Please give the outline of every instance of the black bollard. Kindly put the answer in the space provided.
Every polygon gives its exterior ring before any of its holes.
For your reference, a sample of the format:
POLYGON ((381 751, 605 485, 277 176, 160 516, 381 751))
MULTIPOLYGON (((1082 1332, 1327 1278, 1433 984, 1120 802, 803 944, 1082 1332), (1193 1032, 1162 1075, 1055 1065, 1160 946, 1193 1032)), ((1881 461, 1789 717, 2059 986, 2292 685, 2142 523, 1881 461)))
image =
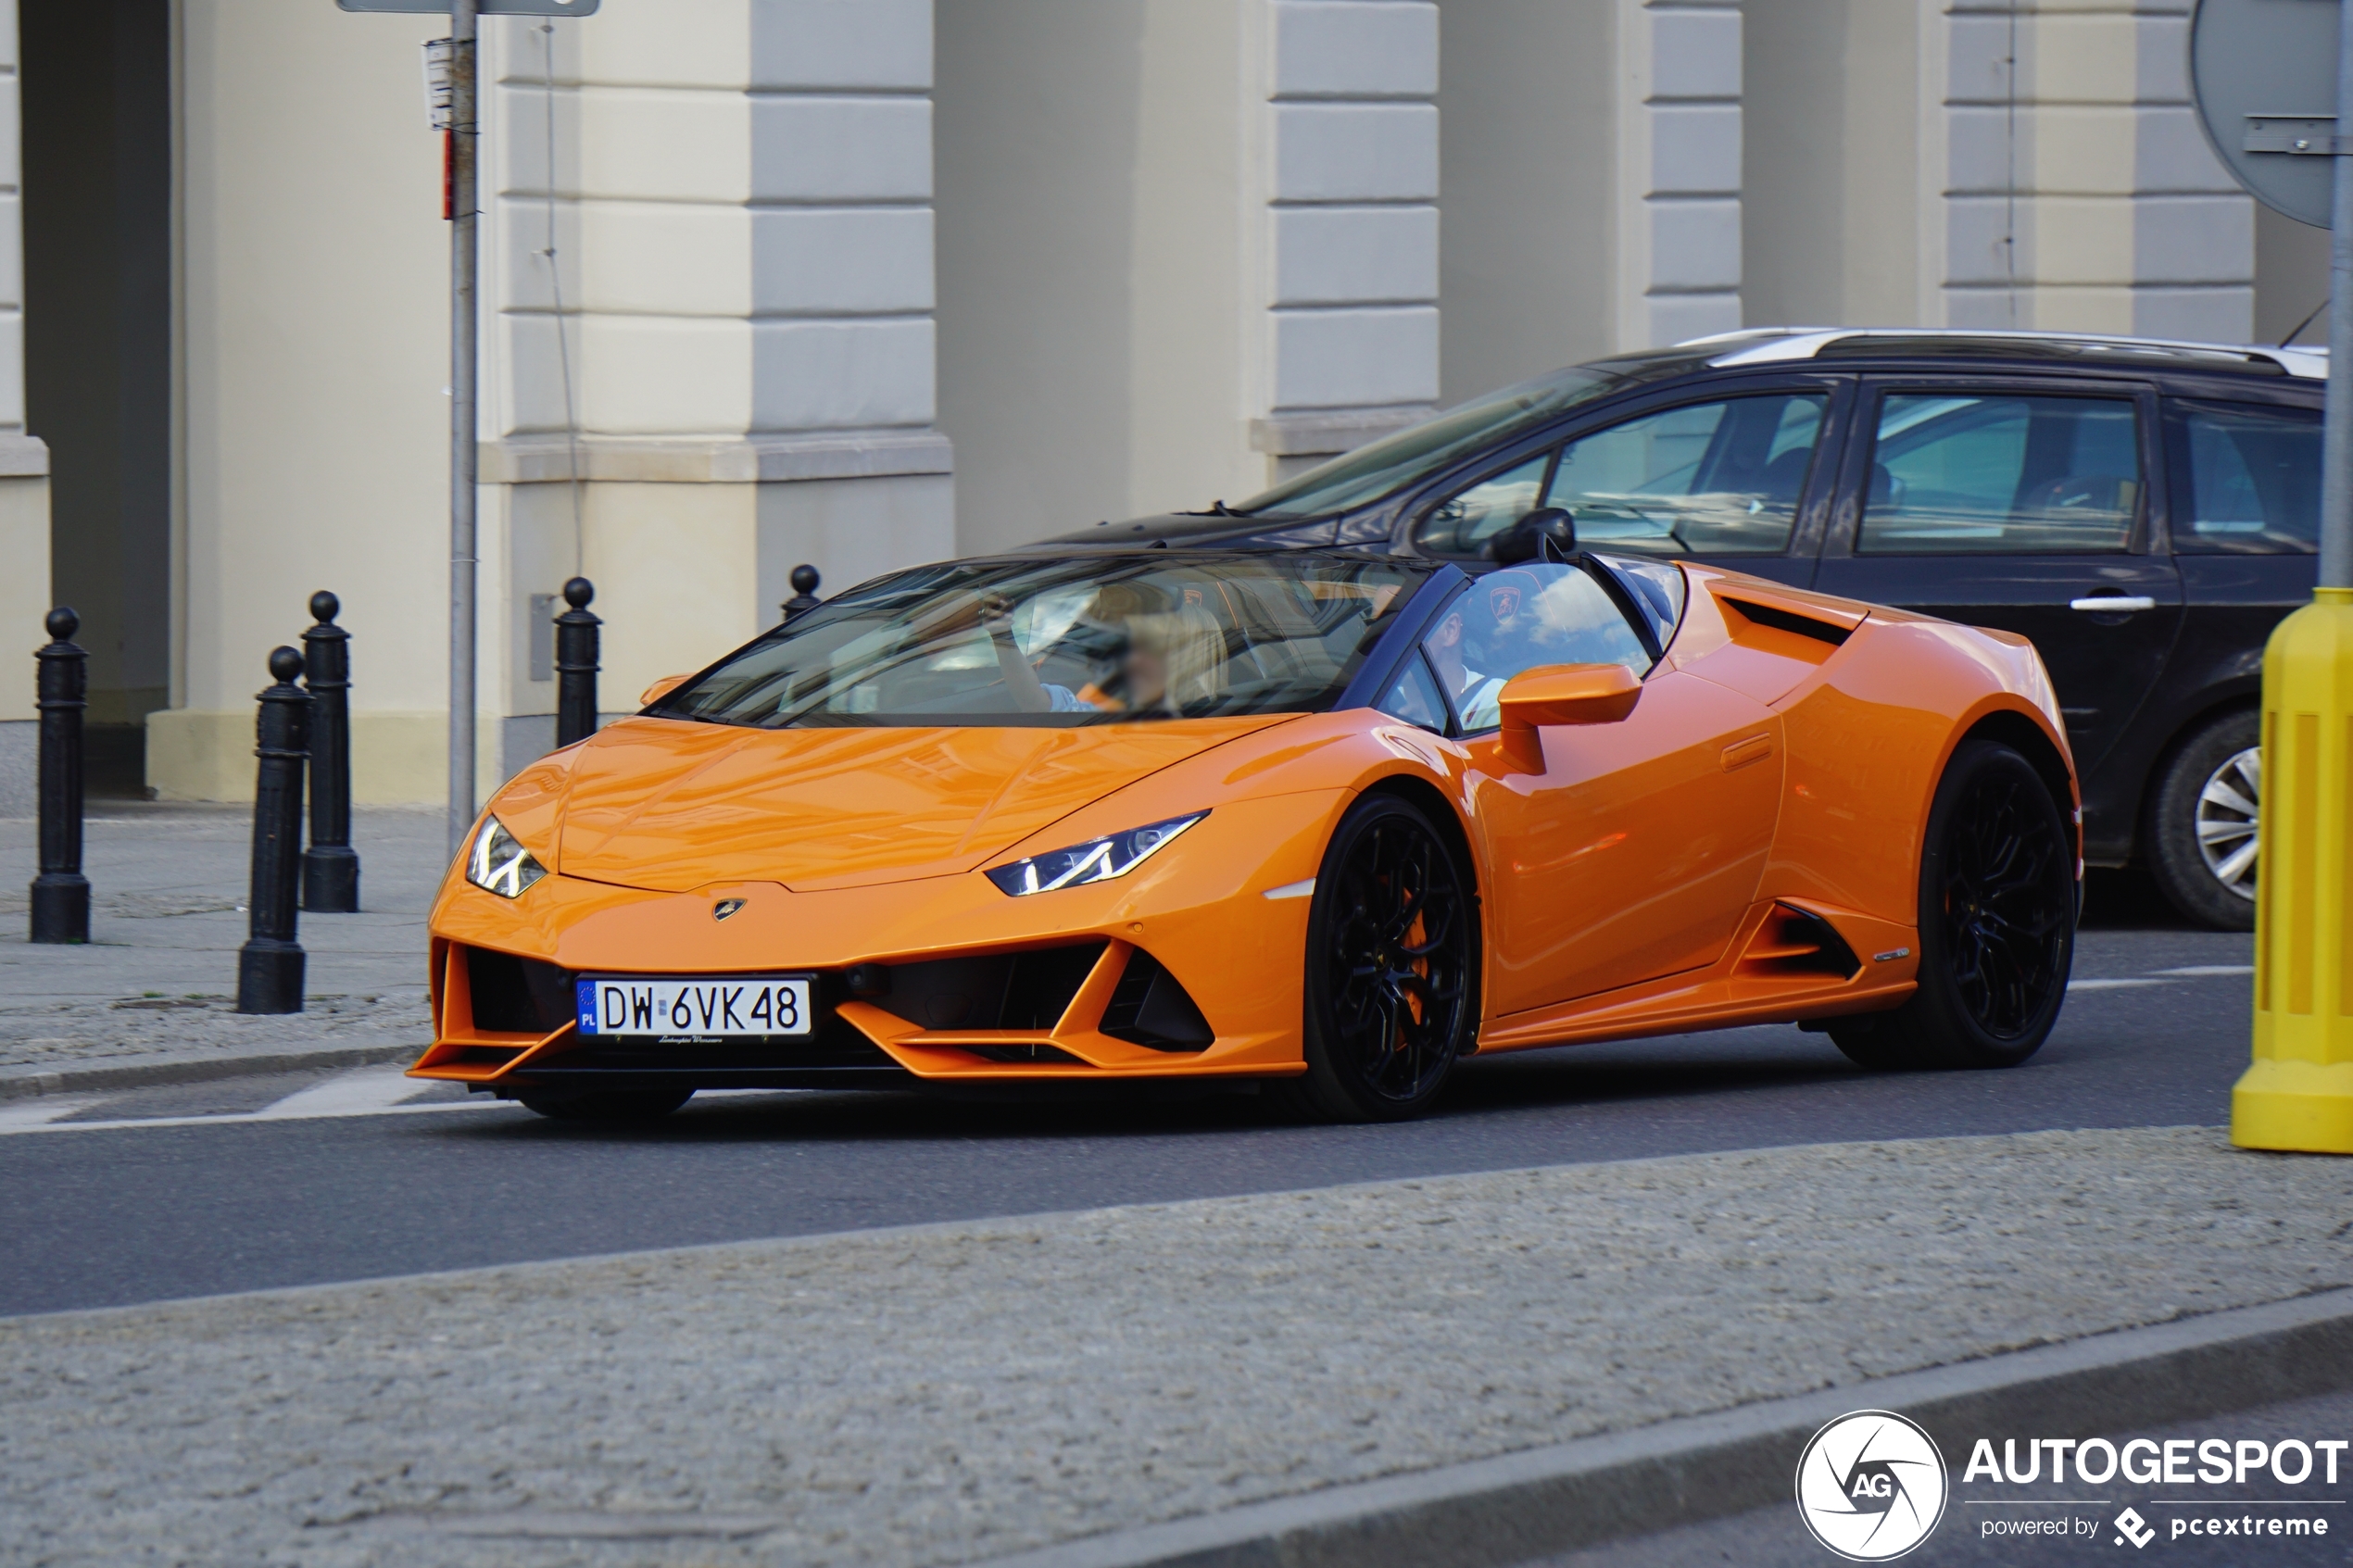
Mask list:
POLYGON ((794 567, 788 580, 795 592, 794 596, 780 605, 781 621, 788 622, 797 616, 820 607, 822 601, 815 595, 821 581, 819 572, 813 565, 804 563, 794 567))
POLYGON ((594 586, 585 577, 576 577, 564 583, 562 596, 571 608, 554 618, 557 630, 556 664, 559 681, 557 746, 567 746, 587 738, 598 730, 598 678, 601 621, 585 608, 594 598, 594 586))
POLYGON ((313 595, 308 605, 317 623, 303 633, 305 685, 311 696, 309 754, 309 845, 302 856, 301 907, 308 912, 357 912, 359 909, 359 859, 350 844, 350 749, 348 718, 349 655, 347 632, 333 623, 341 608, 335 595, 323 591, 313 595))
POLYGON ((303 657, 291 646, 280 646, 270 655, 269 667, 277 683, 258 695, 257 746, 258 767, 249 899, 249 938, 240 951, 236 1011, 250 1014, 283 1014, 302 1011, 306 956, 296 938, 296 904, 304 775, 312 698, 293 682, 303 672, 303 657))
POLYGON ((31 942, 57 944, 87 943, 90 930, 90 885, 82 872, 83 805, 83 715, 87 678, 85 651, 69 640, 79 627, 78 614, 62 606, 50 611, 44 622, 53 641, 37 651, 39 874, 31 886, 31 942))

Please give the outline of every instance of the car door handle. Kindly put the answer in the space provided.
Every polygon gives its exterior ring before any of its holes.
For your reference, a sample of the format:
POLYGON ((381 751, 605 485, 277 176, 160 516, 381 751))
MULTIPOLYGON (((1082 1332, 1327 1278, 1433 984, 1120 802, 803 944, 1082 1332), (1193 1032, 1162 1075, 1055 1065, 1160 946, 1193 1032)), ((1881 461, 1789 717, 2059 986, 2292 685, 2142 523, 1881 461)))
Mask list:
POLYGON ((2070 599, 2069 608, 2074 610, 2096 613, 2123 613, 2150 610, 2157 608, 2156 600, 2151 596, 2099 596, 2070 599))

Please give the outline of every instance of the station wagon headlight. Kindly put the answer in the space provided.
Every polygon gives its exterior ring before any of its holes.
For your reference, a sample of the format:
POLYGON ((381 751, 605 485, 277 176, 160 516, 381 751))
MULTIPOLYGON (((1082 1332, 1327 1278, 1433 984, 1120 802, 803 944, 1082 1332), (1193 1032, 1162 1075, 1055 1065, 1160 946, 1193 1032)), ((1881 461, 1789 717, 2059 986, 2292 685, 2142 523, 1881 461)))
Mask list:
POLYGON ((1014 897, 1114 879, 1131 872, 1187 829, 1209 815, 1204 811, 1118 833, 1023 859, 984 873, 1004 893, 1014 897))
POLYGON ((475 837, 468 856, 466 875, 469 882, 506 898, 516 898, 547 872, 495 816, 486 819, 475 837))

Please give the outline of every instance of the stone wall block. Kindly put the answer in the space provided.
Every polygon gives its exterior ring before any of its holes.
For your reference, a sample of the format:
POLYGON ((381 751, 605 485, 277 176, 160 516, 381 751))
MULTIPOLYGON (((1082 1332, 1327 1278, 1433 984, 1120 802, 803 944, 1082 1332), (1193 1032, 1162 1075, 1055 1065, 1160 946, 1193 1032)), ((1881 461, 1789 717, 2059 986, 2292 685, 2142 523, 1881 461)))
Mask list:
POLYGON ((2254 244, 2253 198, 2241 194, 2164 196, 2144 194, 2135 202, 2133 278, 2144 284, 2203 283, 2235 286, 2247 285, 2254 244))
POLYGON ((1418 0, 1277 0, 1273 7, 1276 34, 1274 95, 1278 98, 1429 98, 1438 89, 1439 7, 1418 0))
POLYGON ((1648 204, 1652 250, 1651 289, 1659 292, 1736 291, 1742 283, 1742 208, 1739 199, 1714 198, 1692 201, 1656 201, 1648 204))
POLYGON ((1439 311, 1427 307, 1312 311, 1284 310, 1274 312, 1277 360, 1274 403, 1277 409, 1338 408, 1431 403, 1437 398, 1439 311))
POLYGON ((935 306, 933 215, 928 207, 762 208, 752 215, 751 281, 753 306, 757 312, 835 315, 925 312, 935 306))
POLYGON ((2002 192, 2014 177, 2022 184, 2029 175, 2027 138, 2021 135, 2017 152, 2017 169, 2013 177, 2011 134, 2007 114, 2001 107, 1960 107, 1947 112, 1947 191, 1956 194, 2002 192))
POLYGON ((2208 288, 2145 287, 2134 292, 2132 331, 2138 335, 2190 341, 2232 344, 2246 343, 2253 337, 2254 287, 2243 282, 2235 285, 2208 288))
MULTIPOLYGON (((632 88, 590 88, 577 92, 578 194, 594 198, 730 203, 743 202, 751 187, 750 107, 740 94, 632 88)), ((538 90, 522 88, 502 95, 511 132, 491 143, 505 157, 495 173, 500 193, 537 193, 545 189, 547 164, 538 90)), ((569 139, 560 122, 559 142, 569 139)))
MULTIPOLYGON (((593 19, 575 26, 560 23, 553 41, 557 82, 741 91, 748 83, 748 0, 695 0, 690 4, 643 4, 604 5, 593 19)), ((539 82, 547 74, 547 42, 536 19, 484 19, 484 33, 503 26, 502 77, 509 83, 539 82)))
POLYGON ((935 329, 929 318, 866 320, 761 320, 752 324, 752 429, 763 432, 929 425, 936 413, 935 329))
POLYGON ((2143 192, 2171 194, 2233 194, 2240 189, 2205 136, 2193 108, 2185 107, 2145 107, 2136 115, 2135 140, 2136 187, 2143 192))
POLYGON ((756 89, 876 89, 921 92, 932 86, 932 0, 749 0, 750 85, 756 89))
MULTIPOLYGON (((2010 220, 2007 202, 1999 194, 1987 196, 1956 196, 1945 203, 1946 253, 1945 282, 1959 285, 2001 285, 2009 278, 2010 260, 2005 240, 2010 220)), ((2020 223, 2023 227, 2029 203, 2022 200, 2018 204, 2020 223)))
POLYGON ((1702 194, 1737 196, 1742 185, 1741 108, 1736 105, 1669 104, 1655 105, 1651 113, 1652 167, 1651 194, 1702 194))
POLYGON ((932 190, 931 107, 928 99, 914 97, 774 96, 750 99, 751 195, 756 200, 812 202, 875 201, 928 202, 932 190))
MULTIPOLYGON (((741 431, 750 397, 749 324, 738 319, 590 315, 571 322, 576 405, 585 434, 670 436, 741 431)), ((506 318, 513 430, 561 429, 563 407, 552 317, 518 314, 506 318)))
POLYGON ((1278 103, 1271 106, 1275 143, 1274 198, 1290 202, 1430 201, 1438 194, 1438 117, 1435 106, 1425 104, 1356 104, 1278 103))
MULTIPOLYGON (((2012 22, 2005 7, 1992 7, 2001 14, 1953 15, 1947 19, 1947 104, 2003 104, 2008 90, 2012 22)), ((2022 19, 2017 27, 2022 39, 2027 24, 2022 19)))
POLYGON ((1653 101, 1681 99, 1738 99, 1742 91, 1742 19, 1737 7, 1654 8, 1651 13, 1652 48, 1650 96, 1653 101))
POLYGON ((1276 306, 1323 305, 1360 302, 1419 302, 1434 299, 1438 294, 1439 214, 1433 206, 1277 208, 1275 212, 1276 306))

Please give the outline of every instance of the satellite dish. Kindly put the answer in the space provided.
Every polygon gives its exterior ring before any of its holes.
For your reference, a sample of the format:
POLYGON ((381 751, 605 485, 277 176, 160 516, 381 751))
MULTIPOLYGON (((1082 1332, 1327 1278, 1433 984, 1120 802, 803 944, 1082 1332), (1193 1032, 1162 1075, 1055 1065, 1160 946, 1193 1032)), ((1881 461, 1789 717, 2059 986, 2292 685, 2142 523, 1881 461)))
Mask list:
POLYGON ((2340 6, 2334 0, 2197 0, 2190 24, 2189 61, 2192 89, 2201 124, 2214 150, 2243 187, 2266 206, 2301 222, 2323 229, 2331 227, 2340 6))

